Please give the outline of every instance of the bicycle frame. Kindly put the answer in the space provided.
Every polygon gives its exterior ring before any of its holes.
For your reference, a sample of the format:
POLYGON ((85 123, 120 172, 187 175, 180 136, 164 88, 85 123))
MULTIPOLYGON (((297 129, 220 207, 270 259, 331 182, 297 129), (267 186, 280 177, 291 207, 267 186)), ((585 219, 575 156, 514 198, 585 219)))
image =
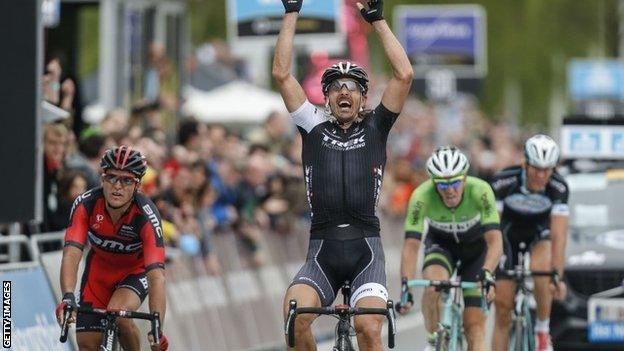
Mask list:
POLYGON ((83 306, 75 308, 69 306, 65 306, 63 311, 64 315, 64 321, 61 327, 61 335, 59 339, 60 343, 65 343, 67 339, 69 326, 68 319, 74 311, 80 314, 85 314, 96 315, 104 318, 105 322, 104 329, 102 332, 102 340, 100 348, 101 351, 113 351, 115 347, 118 335, 117 318, 122 318, 141 319, 149 321, 151 325, 151 332, 154 338, 154 343, 159 344, 160 317, 158 312, 150 313, 146 313, 122 310, 114 310, 94 309, 90 307, 83 306))
POLYGON ((478 283, 474 282, 446 281, 442 281, 418 279, 407 281, 407 287, 427 287, 432 286, 441 292, 443 302, 442 317, 438 324, 438 335, 448 335, 449 341, 449 346, 448 350, 460 350, 463 345, 462 323, 463 323, 461 304, 461 294, 457 293, 457 288, 466 289, 472 289, 481 287, 478 283))
POLYGON ((336 342, 333 350, 340 351, 353 351, 350 337, 351 323, 351 317, 358 315, 372 314, 385 315, 388 321, 388 346, 391 350, 395 345, 395 322, 393 306, 393 302, 389 299, 385 308, 364 308, 350 307, 348 303, 350 295, 350 287, 347 281, 342 288, 344 303, 340 305, 324 307, 297 307, 297 300, 290 300, 289 305, 289 310, 285 326, 285 333, 289 347, 295 347, 295 320, 298 314, 334 315, 339 319, 336 328, 336 342))
POLYGON ((530 254, 525 250, 526 246, 524 243, 520 243, 520 251, 518 254, 518 263, 513 270, 504 271, 503 275, 510 277, 516 282, 516 293, 514 298, 513 325, 510 334, 508 350, 513 351, 531 351, 535 350, 535 342, 532 318, 529 303, 530 297, 532 292, 527 283, 527 278, 537 276, 550 276, 556 287, 558 283, 558 279, 555 272, 546 272, 530 271, 530 254))

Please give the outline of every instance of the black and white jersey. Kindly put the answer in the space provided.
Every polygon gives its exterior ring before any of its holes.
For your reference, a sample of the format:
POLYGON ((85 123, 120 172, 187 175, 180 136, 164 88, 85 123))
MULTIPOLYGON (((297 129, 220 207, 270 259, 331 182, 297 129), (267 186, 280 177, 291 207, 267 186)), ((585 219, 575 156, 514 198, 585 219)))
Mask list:
POLYGON ((386 160, 386 144, 389 131, 399 114, 387 110, 381 103, 360 121, 354 123, 346 130, 329 120, 322 110, 307 101, 291 115, 302 136, 303 143, 302 158, 307 195, 311 210, 311 232, 343 224, 349 224, 379 233, 379 222, 376 211, 386 160))
POLYGON ((539 235, 550 230, 550 215, 560 215, 565 216, 569 215, 568 198, 568 186, 564 178, 555 171, 542 192, 530 192, 525 185, 525 171, 518 165, 499 172, 494 176, 491 184, 495 193, 498 210, 502 211, 501 226, 504 232, 513 231, 532 232, 539 235))

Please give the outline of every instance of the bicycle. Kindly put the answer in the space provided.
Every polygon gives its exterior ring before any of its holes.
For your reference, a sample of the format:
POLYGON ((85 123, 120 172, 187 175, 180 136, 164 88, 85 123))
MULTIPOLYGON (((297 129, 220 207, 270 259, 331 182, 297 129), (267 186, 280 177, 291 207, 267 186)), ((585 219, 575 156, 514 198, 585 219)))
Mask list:
POLYGON ((358 315, 376 314, 381 315, 385 315, 388 321, 388 346, 391 350, 395 345, 395 317, 393 309, 393 302, 389 300, 385 308, 366 308, 350 307, 348 303, 350 298, 351 291, 349 282, 345 282, 341 289, 343 297, 343 304, 325 307, 297 307, 297 300, 290 300, 287 320, 285 326, 285 333, 287 337, 288 346, 292 348, 295 346, 295 336, 294 325, 297 315, 304 314, 330 315, 336 317, 338 321, 335 332, 335 344, 332 351, 354 351, 351 339, 353 328, 351 324, 351 317, 358 315))
POLYGON ((532 291, 527 282, 527 277, 544 276, 551 277, 552 281, 556 288, 558 287, 559 277, 555 271, 529 271, 529 253, 527 252, 525 243, 519 243, 518 263, 513 270, 504 270, 499 272, 499 275, 511 278, 516 282, 516 291, 514 299, 514 307, 512 321, 512 327, 510 331, 509 345, 508 349, 511 351, 531 351, 535 350, 535 338, 532 317, 530 307, 530 300, 532 291))
POLYGON ((117 318, 124 318, 141 319, 150 321, 151 327, 151 332, 154 338, 154 344, 160 344, 160 338, 158 332, 160 328, 160 318, 158 312, 149 313, 121 310, 113 310, 95 309, 90 307, 82 306, 76 308, 66 305, 63 310, 64 317, 64 321, 61 327, 61 334, 59 340, 62 344, 67 341, 69 325, 68 320, 71 315, 74 311, 80 314, 85 314, 96 315, 104 318, 102 321, 104 328, 102 342, 99 349, 101 351, 114 351, 118 349, 118 327, 116 322, 117 318))
MULTIPOLYGON (((436 291, 441 292, 442 296, 443 306, 442 317, 438 324, 435 346, 435 351, 446 351, 463 350, 463 320, 461 310, 460 294, 456 292, 457 288, 466 289, 473 289, 478 288, 482 285, 476 282, 463 282, 456 280, 428 280, 422 279, 408 280, 403 277, 401 291, 401 301, 395 305, 397 312, 408 303, 408 289, 412 287, 424 287, 434 286, 436 291)), ((486 301, 486 295, 484 290, 482 308, 487 312, 489 305, 486 301)))

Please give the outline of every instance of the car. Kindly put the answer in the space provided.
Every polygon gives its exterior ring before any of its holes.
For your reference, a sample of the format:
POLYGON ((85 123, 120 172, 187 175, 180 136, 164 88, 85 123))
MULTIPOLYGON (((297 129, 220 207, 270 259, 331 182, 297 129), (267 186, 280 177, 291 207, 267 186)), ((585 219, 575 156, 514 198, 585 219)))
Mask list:
POLYGON ((607 164, 600 170, 569 173, 565 176, 569 186, 570 224, 568 235, 564 278, 568 288, 568 295, 563 302, 554 301, 551 316, 551 334, 555 350, 602 350, 607 351, 624 350, 624 260, 624 168, 613 168, 613 164, 607 164))

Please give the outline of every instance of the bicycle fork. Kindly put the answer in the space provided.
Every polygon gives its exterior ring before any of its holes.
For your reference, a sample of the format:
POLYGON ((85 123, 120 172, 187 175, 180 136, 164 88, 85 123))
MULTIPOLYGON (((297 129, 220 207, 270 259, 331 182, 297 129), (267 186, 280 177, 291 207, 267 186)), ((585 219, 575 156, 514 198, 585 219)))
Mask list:
POLYGON ((104 321, 104 327, 103 340, 99 350, 104 351, 113 351, 115 346, 115 342, 117 337, 117 328, 115 320, 112 316, 108 316, 104 321))

